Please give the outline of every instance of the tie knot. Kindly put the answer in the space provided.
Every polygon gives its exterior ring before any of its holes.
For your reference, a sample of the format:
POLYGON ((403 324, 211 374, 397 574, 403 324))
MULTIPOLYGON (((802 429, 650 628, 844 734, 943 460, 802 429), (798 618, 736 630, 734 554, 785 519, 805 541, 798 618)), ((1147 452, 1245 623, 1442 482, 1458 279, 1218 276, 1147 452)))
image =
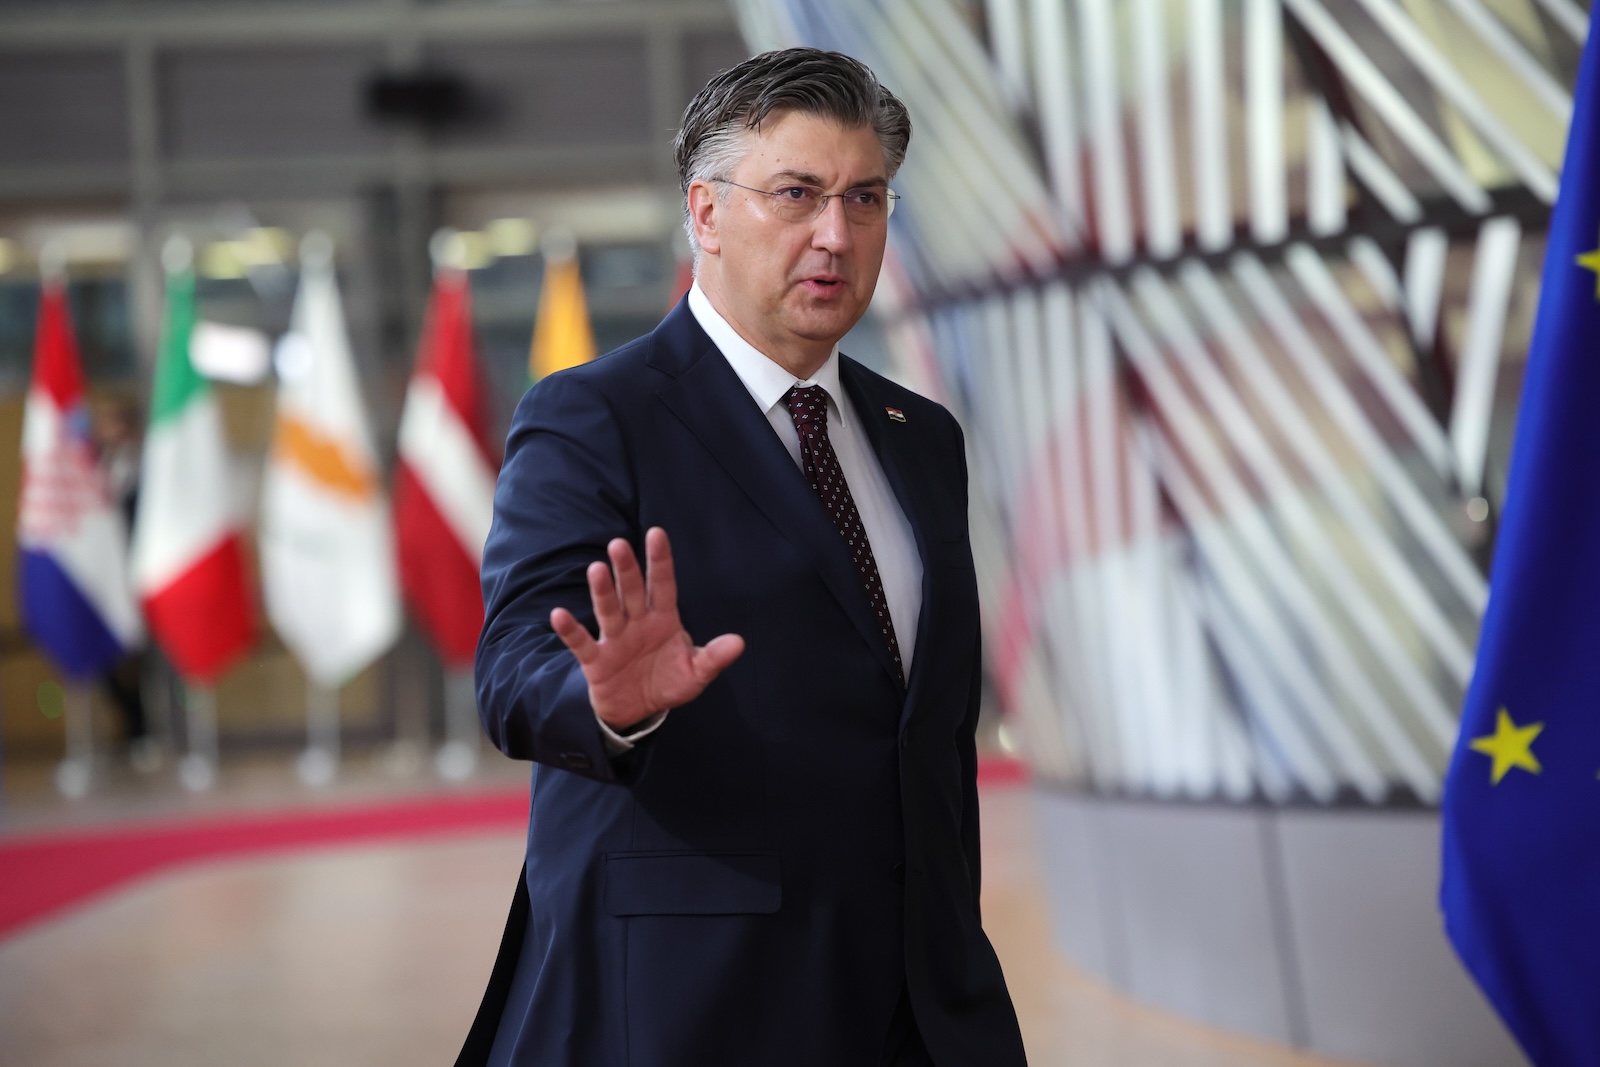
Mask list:
POLYGON ((803 426, 809 423, 815 423, 819 429, 825 427, 827 419, 827 392, 820 384, 808 387, 794 386, 785 396, 786 406, 797 425, 803 426))

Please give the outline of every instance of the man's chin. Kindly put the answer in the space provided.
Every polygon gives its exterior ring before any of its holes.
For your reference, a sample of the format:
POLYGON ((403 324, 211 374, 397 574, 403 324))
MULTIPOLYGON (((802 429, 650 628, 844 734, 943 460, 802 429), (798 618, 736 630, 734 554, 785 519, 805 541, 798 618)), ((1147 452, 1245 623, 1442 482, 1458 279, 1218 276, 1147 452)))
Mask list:
POLYGON ((795 335, 811 341, 833 343, 846 334, 857 323, 864 313, 865 307, 824 306, 820 307, 813 305, 791 317, 790 328, 795 335))

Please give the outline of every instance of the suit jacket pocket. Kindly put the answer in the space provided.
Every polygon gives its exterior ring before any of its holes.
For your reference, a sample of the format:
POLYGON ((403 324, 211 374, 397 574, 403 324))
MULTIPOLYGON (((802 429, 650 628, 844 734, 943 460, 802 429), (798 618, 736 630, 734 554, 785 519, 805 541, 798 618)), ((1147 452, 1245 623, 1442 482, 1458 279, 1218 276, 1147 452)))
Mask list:
POLYGON ((622 852, 606 854, 605 907, 613 916, 763 914, 775 913, 781 905, 781 862, 777 851, 722 851, 714 852, 622 852))

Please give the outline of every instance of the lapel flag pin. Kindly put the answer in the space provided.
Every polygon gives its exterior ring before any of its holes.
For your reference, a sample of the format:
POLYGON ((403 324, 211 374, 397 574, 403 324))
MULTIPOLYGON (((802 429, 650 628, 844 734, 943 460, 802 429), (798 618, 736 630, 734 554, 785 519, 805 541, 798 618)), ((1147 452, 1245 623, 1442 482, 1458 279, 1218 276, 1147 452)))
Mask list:
POLYGON ((904 423, 907 421, 903 411, 894 407, 886 407, 885 410, 890 419, 897 422, 904 423))

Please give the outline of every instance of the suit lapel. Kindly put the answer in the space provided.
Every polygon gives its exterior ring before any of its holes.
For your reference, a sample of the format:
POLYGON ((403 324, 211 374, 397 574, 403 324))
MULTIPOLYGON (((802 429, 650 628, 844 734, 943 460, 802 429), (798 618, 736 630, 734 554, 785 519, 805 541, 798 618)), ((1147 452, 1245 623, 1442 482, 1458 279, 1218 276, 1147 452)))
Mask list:
POLYGON ((685 303, 679 305, 658 330, 658 341, 666 342, 648 362, 675 377, 657 393, 662 402, 684 423, 783 536, 810 561, 887 672, 898 683, 892 659, 873 618, 868 598, 842 538, 777 435, 730 365, 695 322, 685 303))
POLYGON ((910 525, 922 563, 922 600, 917 625, 917 636, 910 673, 906 681, 906 713, 914 706, 920 678, 926 674, 925 664, 932 647, 929 642, 931 628, 937 615, 937 589, 933 576, 931 542, 932 516, 928 513, 929 497, 922 489, 921 480, 926 474, 919 460, 918 436, 922 428, 888 421, 882 397, 875 395, 871 381, 855 361, 841 356, 840 367, 841 379, 893 492, 910 525))

